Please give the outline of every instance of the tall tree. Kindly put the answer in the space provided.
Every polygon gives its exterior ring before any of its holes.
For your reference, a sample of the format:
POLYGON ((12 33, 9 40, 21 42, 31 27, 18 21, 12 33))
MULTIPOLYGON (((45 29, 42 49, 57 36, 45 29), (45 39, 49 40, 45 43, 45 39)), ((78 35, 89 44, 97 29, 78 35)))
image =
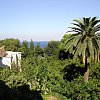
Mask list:
POLYGON ((21 50, 20 50, 22 53, 22 57, 26 58, 29 54, 28 42, 26 40, 24 41, 23 42, 21 46, 21 50))
POLYGON ((46 55, 51 56, 55 56, 57 59, 59 55, 59 41, 49 41, 48 44, 44 49, 46 55))
POLYGON ((35 54, 36 58, 38 56, 43 56, 44 54, 44 52, 42 48, 40 47, 40 43, 38 43, 35 47, 35 54))
POLYGON ((33 40, 31 38, 30 45, 30 49, 29 47, 30 55, 31 56, 33 57, 34 55, 34 50, 35 52, 34 48, 35 49, 33 40))
POLYGON ((85 18, 73 20, 75 22, 71 24, 75 25, 72 27, 70 27, 71 29, 72 30, 67 32, 73 32, 73 34, 68 38, 70 39, 67 39, 65 43, 66 48, 66 52, 67 51, 71 52, 74 56, 73 59, 77 59, 80 55, 83 59, 83 62, 85 66, 84 75, 84 81, 87 82, 88 82, 89 74, 89 67, 88 65, 91 60, 95 61, 95 62, 99 60, 100 48, 100 34, 99 36, 100 28, 100 23, 99 25, 100 19, 99 21, 97 17, 92 17, 94 18, 88 17, 90 18, 85 18))
POLYGON ((59 48, 60 50, 59 55, 59 59, 63 59, 61 60, 66 59, 74 57, 68 52, 70 51, 66 52, 66 42, 69 38, 71 35, 72 34, 65 34, 61 40, 60 43, 59 48))
POLYGON ((18 39, 8 38, 9 39, 0 40, 0 47, 5 46, 5 50, 9 51, 7 50, 11 51, 9 50, 14 51, 19 51, 20 45, 20 41, 18 39))

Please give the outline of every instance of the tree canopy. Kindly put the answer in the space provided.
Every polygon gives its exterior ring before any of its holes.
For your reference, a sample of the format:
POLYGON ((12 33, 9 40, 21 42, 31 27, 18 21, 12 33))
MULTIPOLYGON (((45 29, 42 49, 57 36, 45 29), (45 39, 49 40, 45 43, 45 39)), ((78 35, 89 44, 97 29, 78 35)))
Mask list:
MULTIPOLYGON (((66 52, 68 51, 74 55, 73 59, 76 60, 80 58, 80 56, 83 60, 84 65, 85 63, 85 67, 87 67, 89 66, 87 66, 88 62, 92 61, 90 60, 97 61, 99 60, 100 50, 100 38, 99 34, 100 30, 100 23, 99 25, 100 20, 97 19, 97 17, 90 18, 92 17, 87 18, 83 17, 82 19, 77 19, 73 20, 74 22, 75 23, 71 23, 75 26, 69 28, 71 28, 71 31, 67 31, 70 32, 74 33, 72 34, 71 35, 66 41, 66 38, 64 42, 65 46, 66 52)), ((86 72, 88 69, 86 68, 86 72)))

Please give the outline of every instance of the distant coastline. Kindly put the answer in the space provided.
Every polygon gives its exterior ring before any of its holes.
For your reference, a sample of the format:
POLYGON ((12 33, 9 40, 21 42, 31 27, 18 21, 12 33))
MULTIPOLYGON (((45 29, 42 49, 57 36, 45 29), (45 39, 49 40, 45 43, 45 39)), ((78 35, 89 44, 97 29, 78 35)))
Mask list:
POLYGON ((39 43, 40 45, 40 47, 43 48, 47 46, 49 41, 34 41, 34 46, 38 45, 39 43))
MULTIPOLYGON (((47 46, 49 41, 32 41, 34 42, 34 46, 37 46, 39 44, 41 48, 43 48, 47 46)), ((26 41, 28 42, 28 48, 30 45, 30 41, 26 41)), ((19 42, 21 43, 22 46, 23 41, 19 42)))

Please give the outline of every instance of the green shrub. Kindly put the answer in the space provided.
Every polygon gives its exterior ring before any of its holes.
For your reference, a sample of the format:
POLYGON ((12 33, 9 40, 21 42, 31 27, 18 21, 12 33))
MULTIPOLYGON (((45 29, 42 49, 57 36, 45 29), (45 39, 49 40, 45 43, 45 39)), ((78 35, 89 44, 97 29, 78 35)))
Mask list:
POLYGON ((88 83, 86 83, 82 81, 82 77, 79 78, 74 80, 70 82, 67 82, 65 88, 66 89, 62 89, 66 92, 59 92, 58 90, 59 93, 64 95, 65 96, 69 99, 74 100, 100 100, 100 81, 95 79, 91 79, 88 83))

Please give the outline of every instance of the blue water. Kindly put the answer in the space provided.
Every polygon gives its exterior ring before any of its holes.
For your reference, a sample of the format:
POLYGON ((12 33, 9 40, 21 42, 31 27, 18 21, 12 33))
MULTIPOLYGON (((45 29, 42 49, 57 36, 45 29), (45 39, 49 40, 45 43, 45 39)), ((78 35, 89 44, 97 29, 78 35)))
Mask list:
MULTIPOLYGON (((39 44, 41 48, 43 48, 47 46, 48 45, 48 41, 32 41, 34 42, 34 46, 37 46, 39 44)), ((28 42, 28 47, 30 47, 30 42, 28 42)), ((24 42, 20 42, 22 46, 22 44, 24 42)))
POLYGON ((38 45, 39 43, 40 45, 40 47, 43 48, 47 46, 48 45, 48 41, 34 41, 34 46, 38 45))

